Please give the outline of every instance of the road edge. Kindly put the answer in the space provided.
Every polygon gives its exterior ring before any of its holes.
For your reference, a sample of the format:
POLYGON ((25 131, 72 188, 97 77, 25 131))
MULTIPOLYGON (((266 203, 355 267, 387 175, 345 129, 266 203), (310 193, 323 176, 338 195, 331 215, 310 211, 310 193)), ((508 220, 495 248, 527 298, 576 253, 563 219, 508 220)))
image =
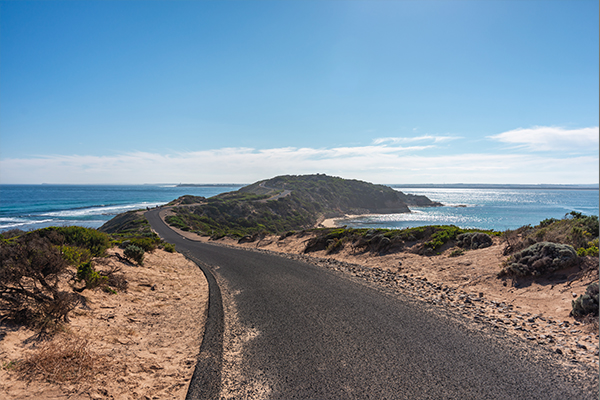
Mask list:
POLYGON ((188 254, 181 253, 187 258, 196 264, 202 270, 205 275, 209 285, 209 297, 204 335, 198 356, 197 363, 186 396, 186 400, 201 399, 218 399, 220 395, 221 385, 221 376, 223 352, 224 318, 221 291, 212 273, 205 264, 188 254))
MULTIPOLYGON (((221 391, 221 377, 223 354, 224 315, 221 292, 214 276, 208 265, 193 257, 188 251, 181 250, 177 251, 197 265, 203 272, 208 283, 209 296, 205 322, 204 332, 197 359, 196 365, 186 395, 186 400, 205 399, 218 399, 221 391)), ((160 224, 177 235, 159 216, 160 208, 144 212, 144 216, 158 235, 156 228, 153 224, 160 224)), ((161 238, 168 242, 167 238, 161 238)))

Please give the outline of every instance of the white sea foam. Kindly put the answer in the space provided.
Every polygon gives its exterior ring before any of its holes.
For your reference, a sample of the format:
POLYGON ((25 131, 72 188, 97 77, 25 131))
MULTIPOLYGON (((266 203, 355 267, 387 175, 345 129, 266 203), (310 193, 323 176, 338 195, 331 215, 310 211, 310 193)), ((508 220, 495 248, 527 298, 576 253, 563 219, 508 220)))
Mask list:
POLYGON ((117 205, 106 206, 102 205, 86 208, 49 212, 41 214, 43 216, 63 218, 71 218, 84 217, 98 215, 115 215, 132 210, 152 208, 166 203, 157 203, 143 202, 141 203, 117 205))
POLYGON ((17 228, 29 225, 37 224, 41 224, 54 221, 53 219, 33 220, 29 219, 15 218, 0 218, 0 230, 15 228, 17 228))

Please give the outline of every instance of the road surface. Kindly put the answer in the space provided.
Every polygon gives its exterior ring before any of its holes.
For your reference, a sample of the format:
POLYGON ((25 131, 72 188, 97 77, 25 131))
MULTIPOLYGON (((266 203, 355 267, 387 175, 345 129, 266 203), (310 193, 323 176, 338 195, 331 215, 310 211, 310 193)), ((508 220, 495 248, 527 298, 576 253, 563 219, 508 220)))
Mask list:
POLYGON ((190 389, 189 398, 344 399, 578 399, 597 398, 597 389, 586 376, 570 377, 568 370, 558 367, 554 358, 504 340, 499 336, 482 333, 415 302, 406 301, 331 271, 305 263, 262 253, 195 242, 183 238, 167 227, 154 209, 146 214, 152 226, 163 239, 176 245, 177 249, 201 266, 212 282, 211 290, 220 294, 211 293, 208 322, 217 327, 208 327, 200 361, 190 389))

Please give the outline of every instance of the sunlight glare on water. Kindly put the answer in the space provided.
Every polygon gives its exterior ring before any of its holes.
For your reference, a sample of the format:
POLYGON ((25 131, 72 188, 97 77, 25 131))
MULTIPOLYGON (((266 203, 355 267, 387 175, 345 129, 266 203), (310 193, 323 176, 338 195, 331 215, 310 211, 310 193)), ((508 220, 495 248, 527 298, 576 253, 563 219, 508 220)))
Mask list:
POLYGON ((411 208, 412 213, 364 216, 336 221, 338 226, 345 225, 356 228, 378 228, 397 229, 428 225, 454 225, 464 228, 491 229, 500 231, 517 228, 528 224, 535 225, 547 218, 562 218, 571 211, 581 212, 586 215, 598 215, 598 190, 583 190, 509 189, 471 189, 429 188, 425 189, 409 188, 397 188, 407 194, 424 195, 434 201, 441 202, 445 206, 426 208, 428 207, 411 208))

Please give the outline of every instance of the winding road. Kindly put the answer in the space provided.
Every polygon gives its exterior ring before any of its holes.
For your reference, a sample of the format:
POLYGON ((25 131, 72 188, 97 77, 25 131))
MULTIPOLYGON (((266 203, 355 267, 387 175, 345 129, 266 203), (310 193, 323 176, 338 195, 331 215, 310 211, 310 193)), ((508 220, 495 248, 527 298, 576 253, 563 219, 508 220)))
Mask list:
POLYGON ((172 230, 158 217, 158 209, 145 213, 156 233, 201 267, 209 280, 210 290, 208 321, 197 368, 187 398, 316 399, 576 399, 598 398, 597 387, 585 377, 573 377, 549 354, 531 350, 495 335, 474 330, 439 311, 435 312, 415 301, 408 301, 334 272, 305 263, 267 254, 195 242, 184 238, 172 230))

